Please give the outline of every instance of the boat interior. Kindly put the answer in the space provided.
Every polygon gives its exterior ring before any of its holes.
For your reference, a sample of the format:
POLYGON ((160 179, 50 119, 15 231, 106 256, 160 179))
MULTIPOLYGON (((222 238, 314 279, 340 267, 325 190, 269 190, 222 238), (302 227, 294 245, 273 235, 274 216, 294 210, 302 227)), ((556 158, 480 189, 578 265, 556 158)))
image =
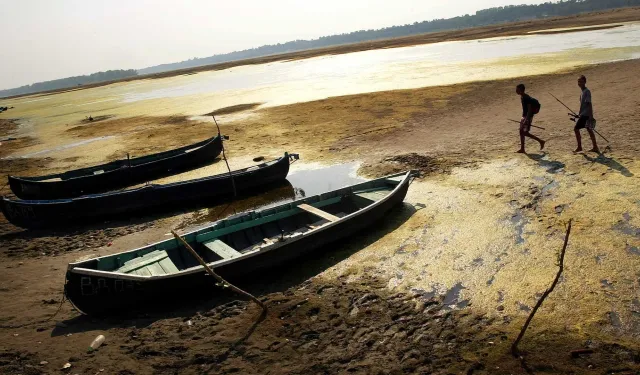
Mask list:
MULTIPOLYGON (((402 174, 365 182, 360 184, 259 211, 253 211, 237 215, 217 222, 205 228, 187 234, 183 237, 206 262, 214 267, 216 263, 222 262, 254 252, 277 246, 297 237, 337 221, 346 216, 359 211, 389 196, 397 185, 406 177, 402 174)), ((174 238, 147 247, 79 263, 74 267, 143 276, 158 276, 167 275, 198 266, 198 261, 174 238)))

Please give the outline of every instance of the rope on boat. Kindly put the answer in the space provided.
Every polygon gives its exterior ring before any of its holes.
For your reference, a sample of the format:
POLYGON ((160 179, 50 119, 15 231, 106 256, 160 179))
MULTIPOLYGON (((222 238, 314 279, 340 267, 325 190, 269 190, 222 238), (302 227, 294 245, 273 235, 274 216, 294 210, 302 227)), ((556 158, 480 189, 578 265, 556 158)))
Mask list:
POLYGON ((227 281, 216 273, 211 268, 193 248, 179 235, 173 230, 170 231, 178 241, 182 243, 197 260, 207 273, 216 279, 220 283, 218 285, 224 288, 228 288, 237 293, 250 299, 262 308, 262 312, 245 336, 234 344, 234 346, 246 340, 253 332, 259 323, 263 321, 267 314, 267 306, 257 298, 251 294, 235 286, 227 281))
MULTIPOLYGON (((225 162, 228 169, 228 171, 232 184, 233 189, 234 197, 237 197, 237 192, 235 183, 229 164, 225 154, 225 150, 224 143, 221 138, 222 152, 223 158, 225 162)), ((218 136, 221 136, 221 133, 220 128, 216 120, 214 115, 212 115, 214 121, 216 125, 218 132, 218 136)))

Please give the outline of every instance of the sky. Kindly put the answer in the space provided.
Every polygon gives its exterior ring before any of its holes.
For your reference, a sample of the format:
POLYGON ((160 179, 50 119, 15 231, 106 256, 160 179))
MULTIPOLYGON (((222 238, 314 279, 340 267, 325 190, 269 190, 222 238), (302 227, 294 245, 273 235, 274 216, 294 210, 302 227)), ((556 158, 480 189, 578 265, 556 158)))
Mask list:
POLYGON ((310 39, 332 34, 384 27, 440 18, 447 18, 474 12, 480 9, 511 4, 542 3, 549 0, 325 0, 319 1, 299 0, 42 0, 0 0, 1 17, 0 28, 0 90, 42 81, 115 69, 138 69, 160 64, 174 62, 298 39, 310 39))

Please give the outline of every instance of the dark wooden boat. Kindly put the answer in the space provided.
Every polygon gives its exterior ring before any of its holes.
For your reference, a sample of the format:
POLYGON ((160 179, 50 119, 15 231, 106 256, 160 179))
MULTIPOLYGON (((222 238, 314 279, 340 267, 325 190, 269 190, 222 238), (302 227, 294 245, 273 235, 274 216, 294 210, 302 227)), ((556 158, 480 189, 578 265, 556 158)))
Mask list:
POLYGON ((135 158, 119 160, 100 165, 70 171, 62 173, 33 177, 23 177, 9 176, 9 183, 12 191, 20 199, 56 199, 77 197, 83 195, 108 191, 149 181, 201 166, 212 161, 220 155, 222 148, 222 137, 218 135, 212 138, 191 145, 168 151, 135 158))
MULTIPOLYGON (((408 189, 412 172, 389 176, 256 211, 251 211, 216 222, 202 229, 185 234, 184 238, 215 271, 231 282, 247 275, 256 278, 260 269, 269 269, 351 235, 356 232, 368 227, 385 216, 390 209, 403 201, 408 189)), ((98 258, 69 264, 66 276, 65 292, 67 297, 78 309, 87 314, 102 314, 135 310, 143 310, 155 301, 173 301, 173 298, 202 294, 203 288, 214 288, 212 279, 178 240, 172 238, 142 248, 98 258)))
POLYGON ((233 194, 233 183, 239 193, 285 180, 289 170, 289 154, 285 153, 283 157, 251 167, 207 177, 161 185, 148 185, 130 190, 88 195, 76 198, 53 200, 14 200, 3 197, 0 206, 6 218, 14 225, 26 228, 45 227, 53 227, 81 220, 86 223, 87 219, 103 218, 117 215, 142 212, 146 210, 175 207, 179 203, 199 201, 233 194))

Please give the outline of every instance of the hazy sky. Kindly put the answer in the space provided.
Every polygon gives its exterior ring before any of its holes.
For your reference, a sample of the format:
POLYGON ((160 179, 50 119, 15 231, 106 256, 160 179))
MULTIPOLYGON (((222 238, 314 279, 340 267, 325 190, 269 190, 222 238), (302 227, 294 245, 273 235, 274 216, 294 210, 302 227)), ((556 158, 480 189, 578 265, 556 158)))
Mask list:
POLYGON ((337 33, 409 23, 437 18, 446 18, 473 12, 480 9, 508 4, 541 3, 547 0, 326 0, 319 1, 300 0, 0 0, 0 90, 41 81, 114 69, 142 68, 163 63, 175 62, 195 57, 202 57, 296 39, 307 39, 337 33))

